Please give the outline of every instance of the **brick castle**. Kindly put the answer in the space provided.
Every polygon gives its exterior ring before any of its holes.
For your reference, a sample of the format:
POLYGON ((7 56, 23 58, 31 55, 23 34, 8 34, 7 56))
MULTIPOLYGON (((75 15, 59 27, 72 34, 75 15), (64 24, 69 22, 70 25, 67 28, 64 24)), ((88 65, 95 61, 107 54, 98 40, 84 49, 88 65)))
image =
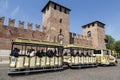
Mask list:
POLYGON ((4 25, 4 22, 5 18, 3 17, 0 18, 0 50, 10 50, 11 46, 11 41, 14 40, 19 37, 31 39, 35 39, 43 41, 46 40, 44 41, 56 42, 60 42, 60 40, 62 40, 62 44, 64 45, 71 44, 78 44, 82 46, 86 46, 93 47, 99 49, 106 49, 105 42, 105 33, 104 28, 105 24, 99 21, 95 21, 91 23, 87 24, 83 26, 82 25, 83 33, 82 35, 70 32, 70 19, 69 14, 71 10, 70 9, 52 1, 49 1, 41 11, 43 13, 42 24, 42 30, 40 33, 40 25, 37 25, 36 23, 35 30, 32 30, 32 24, 30 23, 27 24, 27 29, 24 29, 24 22, 19 21, 18 26, 19 27, 14 27, 15 21, 15 19, 9 19, 8 25, 4 25), (59 34, 62 34, 62 36, 60 37, 59 34), (62 39, 59 40, 59 37, 62 38, 62 39))

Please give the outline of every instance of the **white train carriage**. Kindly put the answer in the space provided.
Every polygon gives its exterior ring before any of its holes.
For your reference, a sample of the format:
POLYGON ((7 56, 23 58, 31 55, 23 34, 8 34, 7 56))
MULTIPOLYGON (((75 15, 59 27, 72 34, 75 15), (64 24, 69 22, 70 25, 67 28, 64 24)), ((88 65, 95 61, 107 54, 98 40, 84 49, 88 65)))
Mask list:
POLYGON ((59 70, 63 69, 63 63, 62 56, 63 58, 62 54, 63 48, 60 44, 56 43, 42 42, 38 40, 31 40, 19 38, 17 39, 15 40, 17 41, 12 42, 12 45, 10 57, 10 64, 9 62, 10 69, 8 73, 9 74, 24 73, 35 72, 42 71, 59 70))
POLYGON ((68 61, 69 66, 72 68, 77 68, 86 67, 90 67, 96 65, 97 63, 94 57, 92 56, 93 52, 94 49, 89 47, 87 47, 76 45, 68 45, 66 46, 65 46, 63 55, 65 52, 66 54, 68 50, 68 55, 70 55, 69 59, 65 57, 67 57, 68 56, 64 57, 65 59, 63 60, 67 62, 68 61))

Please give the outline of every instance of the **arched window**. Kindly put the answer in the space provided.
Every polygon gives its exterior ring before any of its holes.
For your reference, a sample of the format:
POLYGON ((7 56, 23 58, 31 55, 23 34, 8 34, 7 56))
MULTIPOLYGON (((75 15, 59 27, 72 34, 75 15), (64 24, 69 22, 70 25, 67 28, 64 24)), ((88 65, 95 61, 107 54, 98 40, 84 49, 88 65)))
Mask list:
POLYGON ((88 37, 91 37, 91 31, 88 31, 87 34, 88 37))

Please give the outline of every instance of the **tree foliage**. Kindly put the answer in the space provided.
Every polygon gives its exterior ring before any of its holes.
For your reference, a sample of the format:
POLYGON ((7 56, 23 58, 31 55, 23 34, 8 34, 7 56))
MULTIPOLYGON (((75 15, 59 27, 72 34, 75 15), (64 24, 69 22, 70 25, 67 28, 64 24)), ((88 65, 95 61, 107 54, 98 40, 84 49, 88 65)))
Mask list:
POLYGON ((106 45, 107 49, 113 50, 114 48, 115 39, 111 36, 110 35, 106 35, 107 44, 106 45))
POLYGON ((116 41, 114 45, 114 48, 116 52, 120 54, 120 40, 118 41, 116 41))

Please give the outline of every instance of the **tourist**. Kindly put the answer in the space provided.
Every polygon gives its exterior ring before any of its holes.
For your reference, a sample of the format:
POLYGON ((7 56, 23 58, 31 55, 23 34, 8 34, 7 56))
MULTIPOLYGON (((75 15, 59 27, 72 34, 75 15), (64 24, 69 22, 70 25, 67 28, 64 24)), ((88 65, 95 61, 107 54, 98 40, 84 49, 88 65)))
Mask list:
POLYGON ((31 49, 30 54, 31 57, 35 56, 35 50, 33 49, 31 49))
POLYGON ((10 55, 13 56, 17 57, 20 56, 19 52, 21 51, 17 48, 14 48, 14 49, 10 55))

